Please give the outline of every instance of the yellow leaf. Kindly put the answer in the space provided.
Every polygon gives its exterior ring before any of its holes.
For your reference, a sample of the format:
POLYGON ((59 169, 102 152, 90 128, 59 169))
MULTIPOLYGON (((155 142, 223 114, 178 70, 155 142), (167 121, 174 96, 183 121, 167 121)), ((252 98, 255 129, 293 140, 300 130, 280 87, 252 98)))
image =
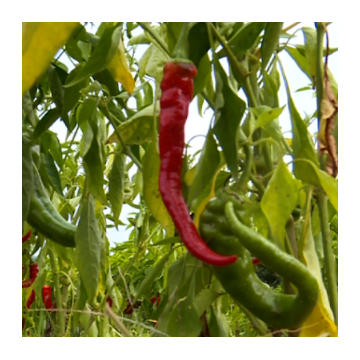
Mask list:
POLYGON ((299 256, 302 261, 308 268, 318 281, 319 289, 319 298, 317 304, 308 318, 302 325, 302 329, 300 335, 302 337, 309 337, 328 336, 337 337, 338 330, 334 322, 334 319, 325 287, 322 278, 320 264, 317 256, 312 233, 311 220, 310 216, 311 212, 310 210, 311 202, 311 193, 309 191, 307 201, 307 208, 305 220, 303 226, 301 238, 299 244, 299 256))
POLYGON ((59 48, 65 43, 79 23, 77 22, 23 22, 22 27, 22 95, 32 87, 35 82, 46 70, 59 48))
POLYGON ((130 95, 134 90, 135 85, 135 81, 132 75, 125 55, 125 51, 123 43, 120 37, 119 46, 115 55, 109 64, 107 68, 113 77, 115 81, 120 82, 130 95))
POLYGON ((144 198, 147 205, 150 211, 156 220, 160 222, 162 226, 166 229, 167 237, 172 237, 174 234, 174 225, 172 219, 167 210, 163 202, 159 189, 160 158, 155 145, 154 142, 151 142, 147 149, 143 159, 143 176, 146 181, 144 181, 144 198))

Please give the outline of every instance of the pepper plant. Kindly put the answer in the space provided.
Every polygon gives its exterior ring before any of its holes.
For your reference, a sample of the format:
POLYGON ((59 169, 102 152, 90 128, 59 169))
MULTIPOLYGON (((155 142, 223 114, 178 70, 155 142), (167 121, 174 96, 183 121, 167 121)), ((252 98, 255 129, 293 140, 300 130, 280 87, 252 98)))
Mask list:
POLYGON ((223 23, 160 23, 126 22, 122 23, 101 23, 94 34, 88 23, 23 23, 22 156, 23 336, 84 336, 101 337, 144 336, 199 337, 240 336, 337 336, 338 149, 337 144, 338 85, 328 66, 335 49, 329 47, 328 23, 318 22, 311 27, 273 22, 223 23), (311 84, 300 90, 314 93, 317 100, 316 112, 303 118, 296 106, 281 58, 286 52, 311 84), (192 100, 197 105, 199 114, 212 113, 202 148, 191 151, 191 141, 185 144, 185 125, 192 100), (279 120, 288 110, 292 134, 282 132, 279 120), (285 86, 286 104, 279 102, 280 85, 285 86), (294 37, 303 33, 304 43, 293 45, 294 37), (61 125, 67 132, 64 140, 57 131, 61 125), (317 124, 315 133, 311 132, 313 122, 317 124))

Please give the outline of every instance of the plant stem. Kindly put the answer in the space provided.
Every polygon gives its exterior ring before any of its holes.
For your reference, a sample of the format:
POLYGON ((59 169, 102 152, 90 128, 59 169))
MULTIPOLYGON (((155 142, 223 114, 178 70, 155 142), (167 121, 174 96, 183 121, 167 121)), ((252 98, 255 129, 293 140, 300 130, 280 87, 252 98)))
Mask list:
POLYGON ((55 292, 57 311, 57 317, 59 326, 58 331, 58 336, 61 337, 65 334, 65 312, 62 311, 63 307, 62 306, 62 296, 61 292, 59 279, 57 266, 56 265, 55 257, 53 252, 50 248, 48 251, 50 259, 52 270, 54 282, 55 292))
POLYGON ((164 51, 166 55, 170 56, 168 49, 166 44, 160 36, 154 31, 153 30, 149 24, 145 22, 137 22, 141 27, 153 37, 156 41, 157 45, 164 51))
POLYGON ((322 23, 317 23, 317 64, 316 87, 317 103, 318 125, 318 133, 320 130, 320 123, 322 110, 321 107, 321 101, 323 97, 323 39, 325 31, 322 23))
POLYGON ((321 190, 320 190, 317 196, 317 200, 319 209, 319 213, 321 229, 323 244, 324 256, 325 270, 327 279, 328 287, 328 292, 330 303, 335 319, 336 325, 338 321, 338 306, 337 283, 337 276, 335 263, 335 259, 332 248, 332 242, 328 214, 328 198, 326 194, 321 190))
POLYGON ((143 171, 143 169, 142 165, 132 152, 129 147, 129 146, 124 143, 114 121, 113 122, 112 114, 108 111, 107 106, 105 106, 107 111, 109 115, 108 119, 111 124, 112 125, 117 136, 123 148, 124 153, 131 158, 131 159, 137 166, 140 171, 143 171))

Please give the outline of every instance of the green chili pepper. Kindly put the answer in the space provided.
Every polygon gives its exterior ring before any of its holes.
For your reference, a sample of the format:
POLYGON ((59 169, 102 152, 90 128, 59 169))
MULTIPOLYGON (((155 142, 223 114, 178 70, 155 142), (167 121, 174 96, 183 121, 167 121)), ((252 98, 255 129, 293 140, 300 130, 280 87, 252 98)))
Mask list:
POLYGON ((238 302, 257 317, 275 328, 282 329, 291 329, 299 327, 307 318, 316 304, 318 297, 318 285, 316 280, 307 268, 301 262, 281 250, 270 241, 241 222, 238 217, 240 205, 234 200, 224 199, 219 198, 214 201, 209 202, 200 219, 200 233, 214 251, 223 255, 237 254, 239 259, 233 264, 221 267, 213 266, 213 271, 226 291, 238 302), (250 252, 264 263, 271 269, 289 280, 297 289, 297 294, 286 294, 278 292, 270 288, 257 277, 252 262, 250 252), (222 199, 222 206, 218 206, 222 199))
POLYGON ((48 196, 45 189, 35 164, 33 164, 34 175, 35 191, 31 199, 29 213, 27 219, 28 223, 48 239, 67 247, 75 247, 75 239, 76 226, 68 222, 61 216, 48 196))

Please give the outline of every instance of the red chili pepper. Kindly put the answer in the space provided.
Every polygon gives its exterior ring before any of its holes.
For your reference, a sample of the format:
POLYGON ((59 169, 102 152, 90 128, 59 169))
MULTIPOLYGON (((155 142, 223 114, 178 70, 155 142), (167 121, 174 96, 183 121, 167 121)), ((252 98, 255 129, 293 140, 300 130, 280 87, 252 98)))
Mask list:
POLYGON ((129 301, 130 300, 126 300, 128 301, 128 304, 124 311, 124 314, 132 314, 134 310, 134 309, 138 308, 141 304, 140 300, 139 302, 138 300, 132 307, 131 305, 129 301))
POLYGON ((34 282, 36 279, 39 271, 38 268, 38 264, 35 263, 35 264, 30 265, 30 279, 34 282))
POLYGON ((27 301, 26 305, 27 309, 28 307, 29 309, 35 300, 35 292, 33 289, 27 301))
POLYGON ((31 286, 35 281, 37 277, 39 271, 38 268, 38 264, 35 263, 35 264, 30 265, 30 279, 28 280, 22 281, 22 288, 27 288, 31 286))
POLYGON ((257 258, 256 257, 252 259, 252 262, 254 266, 260 265, 261 263, 261 261, 257 258))
POLYGON ((111 308, 113 304, 113 301, 111 297, 110 296, 106 299, 106 303, 107 301, 109 305, 111 308))
POLYGON ((27 288, 31 286, 33 282, 31 282, 33 281, 29 279, 29 280, 22 281, 22 288, 27 288))
POLYGON ((161 297, 159 292, 156 297, 154 296, 150 297, 152 298, 150 299, 152 304, 156 303, 156 306, 159 307, 161 301, 161 297))
POLYGON ((22 237, 22 243, 26 242, 31 236, 32 232, 32 230, 29 230, 27 234, 22 237))
POLYGON ((160 102, 161 106, 160 119, 160 129, 159 144, 161 164, 159 183, 159 189, 166 207, 169 212, 182 239, 186 247, 192 255, 201 260, 212 265, 221 266, 232 264, 237 260, 237 256, 223 256, 211 250, 200 236, 189 214, 188 208, 182 194, 181 174, 183 159, 183 153, 185 145, 184 136, 184 130, 185 124, 188 114, 188 108, 193 96, 193 78, 197 75, 197 70, 195 66, 191 64, 178 62, 168 62, 164 67, 164 76, 161 84, 162 94, 160 102))
POLYGON ((51 286, 48 285, 44 285, 43 288, 42 293, 43 291, 43 302, 47 310, 52 309, 51 289, 51 286))

